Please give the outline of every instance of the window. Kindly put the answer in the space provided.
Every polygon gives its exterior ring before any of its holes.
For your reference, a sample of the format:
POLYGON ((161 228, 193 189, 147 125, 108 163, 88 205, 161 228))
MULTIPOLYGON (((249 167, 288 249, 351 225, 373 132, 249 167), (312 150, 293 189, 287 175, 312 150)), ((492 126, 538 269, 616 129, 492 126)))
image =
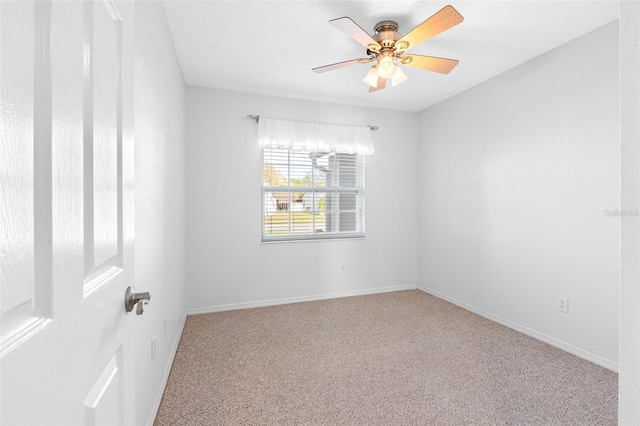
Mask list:
POLYGON ((262 241, 295 240, 358 237, 364 237, 364 155, 354 154, 292 150, 284 148, 263 148, 263 181, 262 192, 263 200, 262 241))
POLYGON ((364 237, 364 155, 374 155, 370 132, 371 126, 360 126, 299 121, 255 116, 249 117, 258 121, 258 144, 263 154, 262 217, 262 241, 301 240, 364 237))

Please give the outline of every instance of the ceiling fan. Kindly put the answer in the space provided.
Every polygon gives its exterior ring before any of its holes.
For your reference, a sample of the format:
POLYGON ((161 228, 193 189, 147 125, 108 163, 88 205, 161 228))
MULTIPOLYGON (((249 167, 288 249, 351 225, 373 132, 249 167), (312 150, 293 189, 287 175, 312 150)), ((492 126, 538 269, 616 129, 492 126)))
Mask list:
POLYGON ((403 36, 398 31, 398 25, 395 21, 387 20, 377 23, 374 28, 375 33, 372 37, 349 17, 343 17, 331 20, 330 23, 367 48, 367 57, 360 58, 318 67, 311 69, 317 73, 321 73, 357 64, 375 62, 371 69, 363 80, 369 86, 369 92, 377 91, 385 88, 387 79, 391 79, 392 85, 395 86, 403 82, 408 78, 399 66, 401 64, 445 74, 449 73, 459 62, 458 60, 411 54, 407 54, 406 51, 462 22, 464 18, 449 4, 403 36))

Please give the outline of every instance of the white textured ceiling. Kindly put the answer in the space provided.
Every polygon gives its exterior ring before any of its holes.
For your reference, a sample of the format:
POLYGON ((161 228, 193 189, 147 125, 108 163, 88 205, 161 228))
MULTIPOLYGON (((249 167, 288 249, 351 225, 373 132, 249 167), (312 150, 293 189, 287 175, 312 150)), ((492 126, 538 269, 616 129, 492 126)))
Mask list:
POLYGON ((165 9, 186 83, 197 86, 410 111, 420 111, 594 29, 618 18, 618 1, 512 1, 164 1, 165 9), (439 74, 406 66, 402 67, 409 79, 401 85, 370 94, 362 81, 370 66, 362 64, 321 74, 313 73, 310 68, 366 56, 365 48, 328 23, 330 19, 349 16, 372 35, 375 23, 390 19, 399 23, 399 33, 405 34, 447 4, 454 6, 465 19, 462 23, 412 49, 410 53, 457 59, 461 62, 449 75, 439 74))

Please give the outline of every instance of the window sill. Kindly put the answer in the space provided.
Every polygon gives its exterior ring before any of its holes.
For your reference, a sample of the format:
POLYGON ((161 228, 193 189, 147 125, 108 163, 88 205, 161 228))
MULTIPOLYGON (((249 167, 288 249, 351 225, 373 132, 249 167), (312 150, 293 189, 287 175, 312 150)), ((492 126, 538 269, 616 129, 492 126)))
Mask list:
POLYGON ((365 239, 365 235, 361 233, 356 233, 352 234, 331 234, 320 236, 316 234, 307 236, 299 235, 294 236, 288 235, 287 236, 265 237, 262 238, 261 243, 265 243, 269 244, 271 243, 294 242, 326 241, 339 240, 361 240, 365 239))

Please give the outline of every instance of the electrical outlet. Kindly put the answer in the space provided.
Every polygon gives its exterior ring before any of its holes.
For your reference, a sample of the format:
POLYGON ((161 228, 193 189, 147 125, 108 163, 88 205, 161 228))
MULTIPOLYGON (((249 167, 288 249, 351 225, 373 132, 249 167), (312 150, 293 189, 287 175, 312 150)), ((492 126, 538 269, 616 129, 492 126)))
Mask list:
POLYGON ((562 312, 567 313, 568 313, 568 298, 559 296, 558 298, 558 302, 557 309, 562 312))
POLYGON ((165 336, 167 333, 167 318, 168 317, 164 316, 163 321, 163 328, 164 330, 163 329, 165 336))
POLYGON ((346 265, 341 265, 341 271, 342 273, 346 273, 346 265))

